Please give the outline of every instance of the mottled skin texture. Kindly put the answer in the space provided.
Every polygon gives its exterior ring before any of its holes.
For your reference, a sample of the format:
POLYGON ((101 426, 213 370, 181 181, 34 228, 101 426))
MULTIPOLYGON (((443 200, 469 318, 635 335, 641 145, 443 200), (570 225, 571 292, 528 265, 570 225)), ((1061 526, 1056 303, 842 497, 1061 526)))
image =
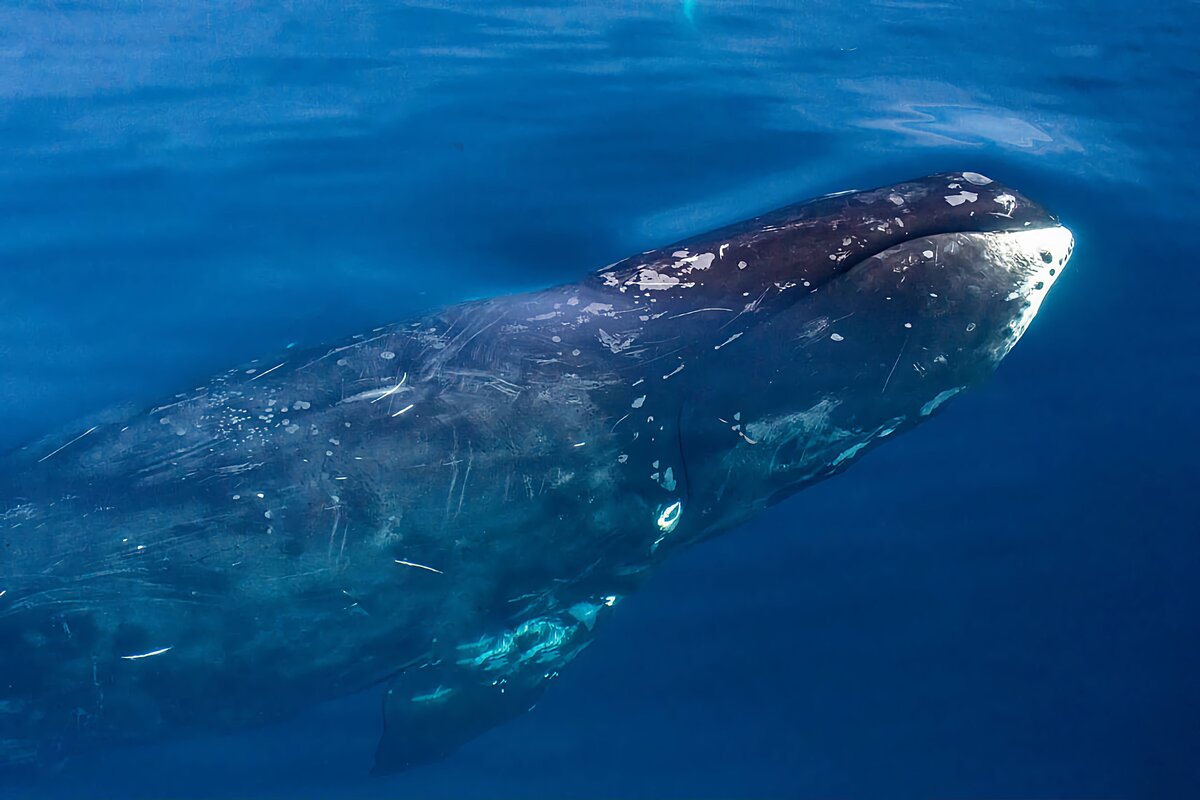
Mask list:
POLYGON ((173 731, 229 728, 287 716, 307 705, 387 682, 385 734, 376 763, 385 772, 437 757, 528 707, 616 605, 670 551, 732 528, 774 501, 845 468, 871 445, 926 418, 948 397, 990 373, 1023 331, 1070 249, 1070 236, 1040 207, 982 175, 954 173, 881 189, 819 199, 626 260, 568 286, 456 306, 418 320, 380 328, 335 346, 256 361, 138 414, 112 415, 27 446, 0 467, 0 764, 48 764, 87 746, 160 736, 173 731))

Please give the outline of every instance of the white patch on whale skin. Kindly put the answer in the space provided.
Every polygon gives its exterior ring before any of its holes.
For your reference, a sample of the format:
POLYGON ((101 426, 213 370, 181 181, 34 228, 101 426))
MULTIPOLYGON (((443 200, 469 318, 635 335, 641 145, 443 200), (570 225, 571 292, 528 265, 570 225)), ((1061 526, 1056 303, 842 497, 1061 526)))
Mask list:
POLYGON ((931 400, 923 405, 920 411, 920 416, 929 416, 947 401, 961 392, 966 388, 961 386, 941 392, 931 400))
POLYGON ((615 596, 605 597, 600 603, 579 602, 575 604, 568 609, 569 614, 584 625, 589 631, 593 629, 600 609, 604 607, 611 607, 616 600, 615 596))
POLYGON ((625 334, 610 334, 602 328, 598 328, 597 337, 601 344, 602 344, 614 354, 618 354, 630 348, 634 343, 637 337, 637 333, 625 334))
POLYGON ((716 257, 712 252, 706 252, 680 260, 672 266, 680 269, 680 272, 685 274, 695 270, 706 270, 710 268, 716 257))
POLYGON ((813 407, 801 412, 795 412, 761 421, 747 422, 744 426, 745 432, 756 441, 771 444, 780 444, 799 435, 809 435, 819 432, 823 432, 831 428, 831 415, 842 401, 832 398, 824 398, 813 407))
POLYGON ((666 491, 674 491, 676 487, 677 483, 674 477, 672 468, 668 467, 664 472, 660 484, 666 491))
POLYGON ((994 197, 993 202, 1000 204, 1004 209, 1003 214, 1010 217, 1016 206, 1016 199, 1013 195, 1006 193, 994 197))
POLYGON ((970 183, 981 186, 991 184, 993 180, 981 174, 974 172, 963 172, 961 177, 970 183))
POLYGON ((861 442, 851 446, 851 447, 841 453, 833 460, 831 465, 836 467, 848 459, 852 458, 868 444, 868 442, 861 442))
POLYGON ((626 285, 635 284, 644 291, 650 291, 665 290, 680 285, 680 280, 676 277, 657 272, 652 268, 642 268, 636 277, 627 281, 626 285))
POLYGON ((662 509, 656 520, 656 524, 658 528, 664 535, 655 542, 655 546, 661 542, 667 533, 671 532, 677 527, 682 515, 682 502, 677 500, 662 509))
POLYGON ((613 305, 605 303, 593 302, 583 308, 580 313, 600 315, 613 316, 608 312, 613 312, 613 305))
POLYGON ((958 206, 968 202, 975 203, 978 198, 978 194, 963 190, 958 195, 949 195, 944 198, 949 205, 954 206, 958 206))
POLYGON ((415 695, 410 698, 410 702, 416 703, 435 702, 444 699, 456 691, 452 688, 447 688, 439 685, 434 691, 426 693, 415 695))

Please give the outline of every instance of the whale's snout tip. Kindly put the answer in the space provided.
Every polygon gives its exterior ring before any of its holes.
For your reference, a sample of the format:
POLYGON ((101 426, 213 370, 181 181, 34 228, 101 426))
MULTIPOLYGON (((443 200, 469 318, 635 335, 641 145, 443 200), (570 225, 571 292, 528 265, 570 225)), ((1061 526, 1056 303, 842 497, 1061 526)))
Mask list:
POLYGON ((1055 278, 1069 261, 1073 253, 1075 241, 1072 231, 1064 225, 1058 224, 1052 226, 1031 229, 1011 234, 1026 260, 1040 277, 1055 278))

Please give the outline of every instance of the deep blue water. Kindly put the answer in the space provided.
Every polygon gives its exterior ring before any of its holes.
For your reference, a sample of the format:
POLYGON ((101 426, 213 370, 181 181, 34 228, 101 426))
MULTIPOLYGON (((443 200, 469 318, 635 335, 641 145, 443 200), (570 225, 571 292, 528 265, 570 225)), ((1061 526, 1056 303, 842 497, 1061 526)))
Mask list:
POLYGON ((379 726, 377 697, 356 697, 267 730, 104 753, 35 784, 0 786, 0 794, 37 797, 519 797, 1186 798, 1200 796, 1200 531, 1196 506, 1200 177, 1200 4, 993 0, 801 2, 209 3, 40 0, 0 6, 0 450, 120 400, 150 403, 214 372, 294 342, 313 345, 448 302, 559 283, 628 254, 811 195, 951 169, 973 169, 1006 181, 1058 212, 1077 235, 1076 255, 1027 335, 990 383, 848 472, 777 507, 750 526, 671 561, 526 717, 484 736, 447 761, 388 779, 366 779, 379 726))

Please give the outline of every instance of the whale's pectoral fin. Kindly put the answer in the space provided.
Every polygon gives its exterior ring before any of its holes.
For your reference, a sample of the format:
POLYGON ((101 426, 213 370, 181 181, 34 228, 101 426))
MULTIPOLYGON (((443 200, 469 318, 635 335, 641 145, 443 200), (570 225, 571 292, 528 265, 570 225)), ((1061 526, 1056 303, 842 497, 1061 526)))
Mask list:
POLYGON ((614 604, 615 596, 573 605, 568 611, 528 619, 513 628, 457 646, 452 657, 403 671, 389 685, 384 702, 384 732, 377 749, 374 774, 397 772, 450 755, 463 744, 530 709, 562 668, 590 643, 598 615, 614 604))
POLYGON ((404 672, 394 680, 387 690, 384 703, 384 731, 376 752, 374 774, 387 774, 401 771, 448 756, 465 743, 530 709, 544 691, 545 685, 521 686, 477 682, 478 675, 451 675, 436 666, 404 672))

